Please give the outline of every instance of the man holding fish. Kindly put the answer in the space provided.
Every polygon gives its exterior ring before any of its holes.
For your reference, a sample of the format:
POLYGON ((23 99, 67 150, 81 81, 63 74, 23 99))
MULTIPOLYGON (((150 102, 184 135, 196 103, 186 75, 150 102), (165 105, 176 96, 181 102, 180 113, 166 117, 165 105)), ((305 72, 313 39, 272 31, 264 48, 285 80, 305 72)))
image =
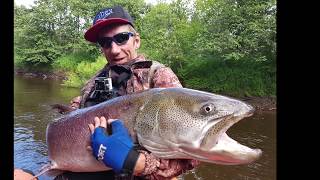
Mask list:
MULTIPOLYGON (((79 103, 73 101, 72 106, 76 109, 91 106, 115 97, 142 91, 151 88, 183 87, 177 77, 171 69, 155 61, 147 60, 143 55, 139 55, 137 51, 140 46, 140 34, 136 31, 133 20, 127 11, 120 6, 116 6, 111 8, 106 8, 98 12, 93 21, 93 25, 89 28, 85 34, 85 39, 93 43, 98 43, 108 62, 109 63, 92 78, 87 83, 82 90, 81 98, 77 97, 79 103)), ((90 125, 93 136, 92 141, 94 155, 98 158, 97 150, 101 150, 95 144, 99 144, 107 143, 110 139, 106 152, 106 156, 103 162, 122 176, 130 176, 131 174, 151 177, 160 179, 173 177, 182 173, 183 171, 194 168, 199 162, 195 160, 162 160, 151 155, 148 151, 142 150, 137 151, 133 149, 133 144, 129 136, 122 136, 120 141, 124 141, 119 143, 111 137, 104 136, 103 130, 98 128, 100 123, 102 127, 106 128, 106 121, 103 116, 95 119, 95 125, 90 125), (117 155, 112 152, 108 156, 108 148, 111 149, 110 145, 117 155), (126 142, 128 146, 120 146, 126 142), (95 127, 100 130, 94 131, 95 127)), ((124 133, 126 131, 120 121, 111 123, 117 124, 124 133)), ((109 174, 114 172, 108 171, 109 174)))
POLYGON ((183 88, 178 79, 171 69, 155 61, 150 61, 138 54, 137 50, 140 46, 140 35, 135 30, 132 18, 121 6, 103 9, 96 14, 92 26, 85 34, 85 39, 91 42, 99 44, 107 60, 108 64, 93 77, 88 82, 82 90, 81 96, 74 98, 70 108, 63 108, 67 111, 76 110, 55 121, 50 123, 47 128, 47 136, 48 154, 51 161, 49 169, 63 170, 68 171, 56 177, 58 179, 172 179, 186 171, 194 168, 202 161, 211 163, 229 165, 248 164, 259 158, 263 152, 259 149, 252 149, 241 144, 229 137, 226 132, 231 126, 244 118, 251 116, 254 111, 253 107, 241 101, 221 95, 183 88), (107 135, 106 130, 112 129, 111 135, 107 135), (134 144, 138 142, 141 147, 134 144))
MULTIPOLYGON (((74 98, 71 103, 71 107, 75 109, 87 107, 97 104, 115 97, 142 91, 152 88, 182 87, 177 77, 171 69, 158 62, 146 59, 143 55, 139 55, 137 51, 140 46, 140 34, 136 31, 133 20, 127 11, 120 6, 108 8, 100 10, 96 15, 93 21, 93 25, 87 30, 84 36, 87 41, 94 43, 98 43, 108 62, 105 67, 98 72, 88 81, 81 91, 81 96, 74 98)), ((81 176, 82 179, 98 178, 105 179, 110 179, 119 178, 116 176, 127 176, 136 175, 143 176, 150 179, 170 179, 188 170, 193 169, 200 162, 196 160, 185 160, 174 159, 166 160, 157 158, 145 150, 136 150, 129 136, 121 136, 121 138, 114 136, 106 137, 102 128, 106 128, 106 119, 103 117, 96 117, 95 121, 95 125, 91 124, 90 129, 93 134, 92 143, 94 155, 108 166, 113 168, 116 173, 110 170, 103 173, 86 173, 81 176), (108 146, 99 146, 96 144, 104 144, 106 142, 108 146), (106 147, 105 157, 103 153, 103 147, 106 147)), ((56 179, 80 179, 75 173, 68 172, 56 177, 56 179)), ((109 120, 112 127, 115 126, 121 129, 120 133, 127 134, 124 125, 119 121, 109 120)))

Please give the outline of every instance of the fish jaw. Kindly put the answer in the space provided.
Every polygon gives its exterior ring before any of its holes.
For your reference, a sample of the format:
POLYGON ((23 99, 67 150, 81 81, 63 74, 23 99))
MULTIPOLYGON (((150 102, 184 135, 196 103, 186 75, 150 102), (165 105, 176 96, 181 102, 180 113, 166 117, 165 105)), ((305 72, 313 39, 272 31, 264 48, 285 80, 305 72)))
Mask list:
POLYGON ((158 92, 157 96, 152 97, 141 109, 141 112, 136 129, 138 135, 139 143, 159 158, 170 159, 196 159, 201 161, 219 164, 246 164, 258 159, 261 154, 261 150, 254 150, 240 144, 230 138, 226 135, 226 131, 233 125, 242 119, 253 115, 254 111, 253 107, 241 101, 231 98, 219 95, 186 89, 182 92, 177 89, 167 89, 158 92), (208 104, 212 104, 215 108, 215 112, 206 116, 200 115, 200 108, 208 104), (149 113, 142 113, 145 109, 149 113), (187 123, 193 122, 192 125, 187 123))
POLYGON ((210 149, 208 153, 204 153, 205 158, 207 159, 203 161, 209 162, 213 162, 217 164, 233 165, 248 164, 258 159, 262 154, 262 153, 261 149, 252 149, 248 147, 243 145, 232 139, 225 133, 223 133, 220 138, 217 144, 210 149))
POLYGON ((209 150, 201 150, 192 149, 188 146, 189 147, 183 147, 181 148, 184 153, 196 159, 201 161, 206 162, 217 164, 228 165, 235 165, 248 164, 252 162, 257 160, 262 154, 262 153, 261 149, 252 149, 248 147, 243 145, 232 139, 225 133, 223 133, 219 139, 218 143, 209 150))
POLYGON ((252 106, 244 103, 241 103, 241 108, 231 114, 221 117, 218 119, 213 119, 210 121, 208 123, 204 128, 202 132, 204 133, 201 136, 201 142, 198 147, 204 150, 209 150, 218 143, 220 137, 232 126, 244 118, 252 116, 255 110, 252 106))
POLYGON ((252 106, 237 100, 231 103, 234 104, 239 104, 240 108, 235 111, 231 114, 221 117, 218 119, 212 119, 203 129, 201 137, 199 140, 195 141, 191 144, 182 144, 178 145, 179 153, 182 158, 181 153, 185 154, 185 157, 196 159, 200 161, 212 163, 216 164, 229 165, 233 165, 248 164, 255 161, 260 158, 263 152, 259 149, 253 149, 243 145, 234 140, 227 135, 226 132, 230 127, 244 118, 249 117, 253 115, 255 110, 252 106))
MULTIPOLYGON (((233 165, 248 164, 255 161, 261 157, 262 153, 262 149, 253 149, 243 145, 229 137, 226 132, 232 125, 244 118, 252 115, 255 109, 251 108, 246 112, 242 114, 237 114, 240 116, 236 117, 231 115, 227 117, 223 118, 225 122, 221 121, 220 122, 225 124, 223 129, 221 129, 219 133, 215 134, 214 137, 205 137, 203 138, 199 148, 193 148, 189 146, 181 146, 180 148, 182 152, 198 160, 211 163, 226 165, 233 165)), ((215 127, 211 125, 212 126, 207 133, 215 127)))

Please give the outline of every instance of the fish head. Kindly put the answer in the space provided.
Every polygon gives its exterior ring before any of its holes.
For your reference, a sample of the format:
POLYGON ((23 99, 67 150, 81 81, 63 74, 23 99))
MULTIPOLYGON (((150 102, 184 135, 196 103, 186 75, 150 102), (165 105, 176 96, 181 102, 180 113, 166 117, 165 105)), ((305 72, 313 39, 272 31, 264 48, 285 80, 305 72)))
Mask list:
POLYGON ((140 115, 137 119, 137 124, 136 128, 139 140, 149 150, 159 157, 164 158, 179 158, 196 159, 202 161, 218 164, 228 164, 232 165, 249 163, 259 158, 261 154, 261 149, 252 149, 240 144, 228 136, 226 132, 231 126, 243 118, 251 116, 254 112, 254 108, 248 104, 238 100, 228 97, 206 92, 184 88, 167 88, 157 92, 151 97, 141 109, 140 115))

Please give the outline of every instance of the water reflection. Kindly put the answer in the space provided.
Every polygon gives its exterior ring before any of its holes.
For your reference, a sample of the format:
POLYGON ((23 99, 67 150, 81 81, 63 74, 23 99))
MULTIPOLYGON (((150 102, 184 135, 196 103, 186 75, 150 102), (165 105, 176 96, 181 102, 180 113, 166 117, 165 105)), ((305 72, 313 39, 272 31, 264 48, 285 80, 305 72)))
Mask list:
MULTIPOLYGON (((68 104, 71 99, 79 94, 79 89, 69 88, 61 86, 59 81, 48 81, 40 79, 26 79, 19 77, 15 77, 14 88, 14 166, 20 168, 25 168, 36 172, 44 165, 48 162, 47 153, 47 149, 45 137, 45 132, 47 124, 54 119, 61 116, 61 115, 51 110, 50 104, 61 103, 68 104)), ((274 112, 264 112, 262 113, 256 112, 253 116, 243 120, 236 124, 228 130, 227 134, 240 143, 253 148, 260 148, 263 152, 262 157, 257 161, 248 165, 226 166, 203 163, 195 169, 178 178, 187 180, 200 179, 211 179, 228 180, 232 179, 243 180, 276 180, 276 117, 274 112)), ((41 175, 40 180, 48 180, 53 178, 41 175)))
MULTIPOLYGON (((27 79, 20 77, 15 77, 14 88, 14 167, 23 168, 31 170, 36 173, 40 168, 48 162, 47 153, 47 149, 45 137, 45 132, 47 124, 55 118, 59 117, 60 115, 52 110, 51 109, 50 105, 56 103, 67 103, 73 97, 79 94, 79 89, 72 89, 61 86, 59 81, 47 81, 39 79, 27 79)), ((41 177, 41 180, 49 178, 47 177, 41 177)))

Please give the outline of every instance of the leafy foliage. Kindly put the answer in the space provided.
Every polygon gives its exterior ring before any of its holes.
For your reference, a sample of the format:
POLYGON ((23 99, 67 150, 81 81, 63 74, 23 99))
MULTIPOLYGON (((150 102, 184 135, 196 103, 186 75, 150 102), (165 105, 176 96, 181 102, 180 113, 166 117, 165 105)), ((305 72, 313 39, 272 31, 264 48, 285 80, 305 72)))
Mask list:
POLYGON ((22 6, 14 6, 14 61, 16 66, 23 67, 40 67, 45 66, 58 70, 62 70, 70 72, 66 85, 75 86, 80 86, 106 62, 100 55, 99 49, 96 45, 86 42, 83 37, 83 33, 91 25, 94 13, 103 8, 115 5, 120 5, 127 9, 135 20, 135 26, 141 36, 142 44, 139 52, 145 54, 148 58, 159 61, 171 67, 177 74, 186 87, 241 96, 275 96, 276 87, 276 0, 174 0, 170 3, 166 3, 160 0, 158 4, 153 5, 147 4, 142 0, 133 1, 127 0, 112 0, 108 1, 86 0, 37 0, 35 6, 29 9, 22 6))
POLYGON ((94 74, 101 69, 102 69, 106 62, 105 58, 101 56, 100 56, 95 60, 97 61, 92 62, 82 61, 75 66, 75 67, 76 68, 71 71, 69 71, 69 75, 67 80, 64 81, 64 85, 66 86, 73 87, 79 87, 83 86, 86 81, 91 78, 93 74, 94 74))
POLYGON ((194 61, 187 66, 190 66, 180 71, 179 75, 182 77, 184 85, 188 87, 207 91, 227 94, 233 96, 275 96, 276 89, 275 84, 276 84, 275 69, 266 69, 267 65, 266 62, 237 61, 229 60, 217 60, 194 61))

